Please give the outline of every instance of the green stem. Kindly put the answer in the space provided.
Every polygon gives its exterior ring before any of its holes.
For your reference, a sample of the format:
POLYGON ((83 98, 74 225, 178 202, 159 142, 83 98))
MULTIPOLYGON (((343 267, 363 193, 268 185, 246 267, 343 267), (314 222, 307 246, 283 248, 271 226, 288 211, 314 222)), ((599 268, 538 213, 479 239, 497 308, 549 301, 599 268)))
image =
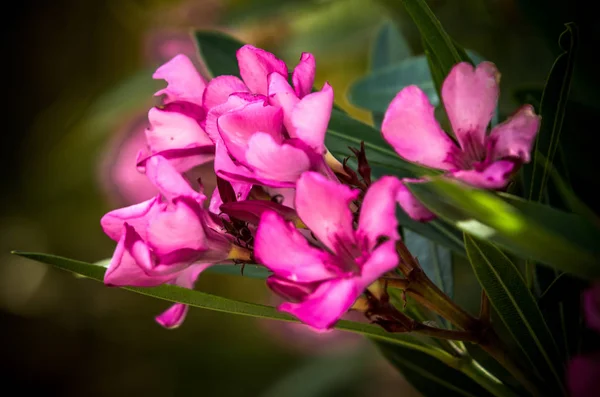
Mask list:
MULTIPOLYGON (((462 309, 432 282, 422 270, 403 243, 398 243, 397 249, 401 259, 399 266, 407 281, 404 290, 425 306, 448 320, 454 325, 466 331, 479 335, 478 343, 480 347, 496 360, 500 364, 521 384, 534 396, 542 396, 542 393, 536 384, 530 381, 526 371, 508 355, 507 348, 488 323, 480 321, 462 309)), ((481 368, 469 375, 471 378, 481 384, 479 380, 472 377, 483 377, 489 382, 493 382, 492 375, 481 368)))

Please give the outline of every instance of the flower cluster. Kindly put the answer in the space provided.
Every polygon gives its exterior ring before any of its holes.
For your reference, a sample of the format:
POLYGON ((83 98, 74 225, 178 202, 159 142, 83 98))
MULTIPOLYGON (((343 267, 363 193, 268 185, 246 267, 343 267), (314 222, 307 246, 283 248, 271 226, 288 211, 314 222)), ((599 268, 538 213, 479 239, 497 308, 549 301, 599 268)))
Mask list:
MULTIPOLYGON (((395 213, 398 202, 411 217, 425 221, 433 215, 412 196, 401 180, 388 175, 372 182, 364 147, 355 151, 359 162, 358 175, 330 155, 324 143, 333 104, 333 88, 326 82, 320 90, 314 90, 315 59, 305 52, 289 77, 287 65, 269 52, 247 45, 237 51, 240 76, 219 76, 205 82, 187 57, 179 54, 158 69, 153 77, 166 80, 168 86, 155 94, 162 97, 162 104, 149 110, 146 144, 137 157, 137 169, 144 174, 160 194, 147 201, 107 213, 100 221, 107 235, 118 243, 104 280, 107 285, 148 287, 168 283, 191 289, 200 272, 214 264, 259 262, 272 272, 266 284, 286 301, 278 309, 290 313, 316 330, 330 329, 349 309, 360 306, 376 323, 389 325, 380 278, 393 275, 400 261, 396 246, 401 243, 395 213), (194 168, 213 161, 218 187, 209 199, 203 194, 202 181, 193 179, 194 168), (367 309, 356 303, 367 301, 367 309), (372 300, 383 302, 379 309, 372 300)), ((526 106, 486 135, 498 98, 498 73, 490 62, 474 67, 465 63, 455 66, 442 87, 442 97, 459 146, 436 123, 432 107, 417 86, 403 89, 388 107, 381 133, 403 159, 445 171, 448 176, 482 188, 502 189, 521 163, 527 162, 540 119, 526 106)), ((156 318, 165 327, 177 327, 185 317, 186 305, 176 304, 156 318)))

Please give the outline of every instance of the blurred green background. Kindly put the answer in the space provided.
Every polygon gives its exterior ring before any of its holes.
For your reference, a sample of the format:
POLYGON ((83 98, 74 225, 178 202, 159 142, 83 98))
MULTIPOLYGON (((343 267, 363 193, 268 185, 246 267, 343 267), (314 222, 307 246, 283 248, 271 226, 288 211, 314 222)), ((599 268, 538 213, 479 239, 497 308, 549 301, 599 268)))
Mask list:
MULTIPOLYGON (((297 327, 193 309, 181 329, 167 332, 152 320, 168 304, 125 291, 115 290, 9 254, 10 250, 42 251, 93 262, 110 256, 114 245, 99 228, 99 218, 107 211, 128 201, 109 174, 134 125, 143 128, 146 112, 153 103, 152 94, 162 83, 151 80, 152 71, 178 49, 193 51, 187 35, 191 28, 212 28, 226 31, 245 41, 269 49, 294 66, 302 51, 313 52, 317 60, 317 86, 328 80, 335 89, 337 102, 355 116, 369 122, 369 113, 351 106, 345 98, 347 87, 368 69, 369 45, 380 26, 393 16, 415 52, 422 52, 417 31, 400 7, 392 11, 371 0, 274 0, 254 1, 182 0, 57 0, 53 2, 21 0, 4 17, 5 72, 4 118, 10 124, 4 128, 0 171, 4 188, 0 197, 0 317, 2 321, 2 376, 5 387, 15 386, 20 391, 67 396, 178 395, 241 396, 410 396, 418 394, 364 340, 335 332, 317 336, 297 327)), ((557 40, 563 23, 586 14, 573 15, 563 2, 519 1, 435 0, 428 1, 450 34, 465 47, 496 63, 502 73, 501 109, 507 114, 517 106, 512 93, 523 87, 541 87, 558 51, 557 40)), ((197 284, 200 289, 241 299, 274 303, 260 281, 205 273, 197 284)), ((456 287, 456 298, 472 311, 477 311, 479 290, 456 287)), ((475 281, 466 266, 455 266, 456 284, 475 287, 475 281)), ((573 96, 585 99, 594 98, 582 83, 574 87, 573 96)))

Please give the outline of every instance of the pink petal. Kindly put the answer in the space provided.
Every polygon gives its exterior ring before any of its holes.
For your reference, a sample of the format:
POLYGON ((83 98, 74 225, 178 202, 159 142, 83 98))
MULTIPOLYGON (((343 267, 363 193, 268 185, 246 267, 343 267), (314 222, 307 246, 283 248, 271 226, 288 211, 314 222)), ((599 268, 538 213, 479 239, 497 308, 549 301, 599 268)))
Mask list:
POLYGON ((187 314, 189 308, 187 304, 176 303, 159 315, 155 317, 155 321, 163 327, 169 329, 175 329, 179 327, 183 322, 187 314))
POLYGON ((231 159, 227 150, 222 144, 216 144, 215 167, 215 173, 220 177, 232 183, 264 185, 275 187, 283 187, 287 188, 295 186, 295 182, 267 179, 269 178, 260 177, 243 165, 235 164, 232 159, 231 159))
POLYGON ((281 107, 283 110, 283 121, 286 128, 289 132, 293 130, 292 119, 292 112, 294 107, 299 101, 299 99, 285 77, 278 73, 273 73, 268 76, 269 92, 268 90, 269 98, 269 102, 271 105, 281 107))
POLYGON ((265 212, 274 212, 281 216, 286 222, 298 222, 299 218, 294 209, 269 200, 246 200, 242 201, 232 202, 221 204, 220 211, 231 217, 253 224, 258 224, 261 217, 265 212))
POLYGON ((166 98, 165 103, 176 101, 187 101, 202 106, 202 100, 204 91, 206 84, 204 80, 197 71, 193 64, 187 56, 179 54, 157 69, 153 76, 154 79, 164 79, 168 83, 167 87, 157 92, 155 95, 160 95, 165 94, 166 98))
POLYGON ((386 273, 394 269, 398 264, 399 260, 396 248, 396 242, 391 240, 383 243, 376 248, 362 268, 361 275, 361 281, 362 287, 359 286, 360 290, 366 288, 386 273))
POLYGON ((297 137, 312 148, 318 153, 325 154, 326 150, 324 143, 325 136, 331 115, 334 98, 333 94, 333 90, 329 84, 325 83, 321 91, 313 93, 307 95, 294 106, 291 117, 292 129, 288 131, 291 137, 297 137))
POLYGON ((319 330, 323 330, 331 328, 351 307, 363 291, 358 290, 354 279, 335 279, 321 284, 307 299, 300 303, 284 303, 279 306, 279 310, 296 316, 299 320, 313 328, 319 330))
POLYGON ((405 182, 418 183, 426 182, 425 180, 411 179, 406 178, 402 180, 403 183, 399 186, 396 199, 399 204, 407 215, 412 219, 421 222, 426 222, 436 218, 436 215, 427 209, 412 193, 404 184, 405 182))
POLYGON ((169 161, 171 165, 177 172, 182 173, 192 172, 196 168, 214 160, 215 148, 213 144, 205 146, 193 147, 181 149, 173 149, 161 151, 151 155, 148 151, 142 150, 137 154, 136 165, 137 171, 146 174, 146 165, 149 159, 156 156, 160 156, 169 161))
POLYGON ((530 162, 530 154, 533 148, 535 138, 539 128, 541 117, 535 114, 533 107, 530 105, 524 105, 513 116, 501 124, 494 127, 487 141, 489 150, 488 157, 491 160, 501 159, 509 157, 518 159, 524 163, 530 162))
MULTIPOLYGON (((179 303, 173 305, 167 310, 156 317, 155 320, 162 326, 169 329, 174 329, 179 327, 185 319, 188 309, 188 305, 179 303)), ((172 283, 183 288, 193 289, 194 285, 199 274, 212 264, 202 264, 200 265, 195 265, 191 266, 181 273, 172 283)))
POLYGON ((278 295, 285 299, 294 302, 298 302, 304 300, 317 289, 321 282, 303 283, 292 281, 272 275, 267 278, 266 283, 269 288, 278 295))
POLYGON ((494 64, 489 62, 482 62, 475 68, 469 63, 463 62, 454 66, 442 86, 442 98, 449 120, 462 148, 467 148, 467 140, 469 135, 474 140, 478 147, 483 146, 486 130, 493 116, 499 95, 499 81, 500 75, 494 64))
POLYGON ((325 262, 328 256, 324 251, 311 247, 303 235, 299 233, 293 225, 287 222, 279 215, 268 210, 262 216, 256 233, 254 246, 255 252, 255 257, 278 277, 299 282, 313 282, 332 278, 337 275, 327 268, 325 262))
POLYGON ((148 235, 147 242, 155 254, 159 256, 165 255, 177 250, 192 250, 196 251, 205 250, 207 245, 199 205, 194 201, 190 200, 176 199, 173 205, 164 211, 157 214, 148 225, 148 235))
POLYGON ((154 259, 150 250, 133 227, 125 223, 123 226, 124 230, 112 258, 104 277, 104 284, 112 286, 128 286, 149 287, 163 284, 173 277, 173 275, 161 276, 149 276, 143 270, 143 268, 153 266, 154 259))
POLYGON ((353 215, 349 208, 350 203, 358 197, 359 192, 339 183, 330 180, 315 172, 305 172, 299 179, 296 186, 297 190, 295 206, 298 214, 304 223, 322 243, 335 252, 339 240, 346 242, 354 242, 353 215))
POLYGON ((267 83, 267 76, 272 73, 276 72, 287 78, 288 73, 286 63, 274 56, 273 54, 250 45, 245 45, 238 50, 236 55, 238 60, 240 74, 244 82, 250 91, 258 94, 267 95, 268 88, 267 83))
POLYGON ((508 184, 511 175, 515 169, 516 165, 513 161, 505 160, 501 160, 493 163, 483 170, 466 170, 449 173, 448 176, 462 181, 472 186, 487 189, 499 189, 503 188, 508 184))
POLYGON ((257 132, 263 132, 269 134, 279 143, 283 140, 282 132, 283 122, 283 116, 282 111, 279 107, 269 106, 259 102, 254 102, 246 105, 241 108, 230 111, 218 118, 217 125, 221 136, 230 154, 239 161, 244 162, 249 140, 251 136, 257 132))
POLYGON ((399 92, 390 104, 386 111, 382 125, 382 132, 383 136, 399 155, 406 160, 434 168, 445 170, 453 169, 454 165, 447 161, 450 154, 458 152, 458 148, 441 128, 434 116, 434 108, 430 103, 425 93, 418 86, 408 86, 399 92))
MULTIPOLYGON (((225 102, 210 109, 207 114, 205 128, 207 134, 213 142, 222 141, 218 128, 217 123, 218 118, 229 111, 234 109, 241 108, 245 105, 249 104, 250 102, 247 97, 237 94, 232 94, 225 102)), ((260 101, 265 102, 261 99, 256 99, 256 101, 260 101)))
POLYGON ((200 126, 197 121, 179 112, 161 110, 157 108, 152 108, 148 114, 151 127, 146 130, 146 134, 147 142, 153 153, 171 149, 177 149, 211 145, 214 144, 200 126))
POLYGON ((202 204, 206 197, 201 193, 194 191, 189 184, 184 178, 173 166, 167 159, 159 155, 156 155, 149 158, 146 163, 146 174, 149 179, 159 190, 164 197, 168 200, 172 200, 176 197, 181 196, 191 197, 199 203, 202 204))
POLYGON ((246 162, 258 177, 276 181, 295 183, 303 172, 309 170, 311 165, 308 155, 302 150, 288 144, 279 144, 274 140, 272 136, 262 132, 258 132, 251 137, 248 143, 248 149, 246 153, 246 162))
POLYGON ((365 196, 361 207, 357 232, 358 236, 364 236, 368 243, 369 250, 372 250, 377 243, 380 237, 386 237, 394 241, 398 240, 400 237, 397 230, 398 224, 396 217, 396 211, 397 197, 401 184, 397 178, 389 176, 384 176, 370 186, 365 196))
POLYGON ((146 235, 146 228, 150 219, 158 213, 164 205, 160 204, 160 197, 157 196, 149 200, 131 206, 118 209, 109 212, 102 217, 100 223, 105 233, 112 239, 116 241, 121 240, 124 231, 123 224, 128 223, 133 228, 145 239, 146 235))
POLYGON ((218 76, 209 81, 203 96, 203 104, 206 109, 209 110, 226 102, 230 96, 232 94, 240 92, 250 92, 244 83, 239 78, 234 76, 222 75, 223 76, 218 76))
POLYGON ((296 95, 301 98, 311 93, 314 82, 315 72, 316 68, 314 55, 308 53, 302 53, 299 63, 295 68, 292 75, 292 79, 296 95))

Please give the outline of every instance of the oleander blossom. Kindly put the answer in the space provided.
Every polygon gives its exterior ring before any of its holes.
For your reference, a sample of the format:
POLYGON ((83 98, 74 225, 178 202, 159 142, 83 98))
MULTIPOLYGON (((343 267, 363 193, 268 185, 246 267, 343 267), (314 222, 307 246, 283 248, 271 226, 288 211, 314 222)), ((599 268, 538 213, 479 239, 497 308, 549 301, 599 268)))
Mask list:
MULTIPOLYGON (((510 177, 522 164, 530 161, 530 154, 540 123, 540 118, 530 105, 523 106, 505 122, 497 125, 487 135, 487 128, 491 121, 498 101, 500 75, 494 64, 482 61, 476 68, 465 61, 454 66, 442 86, 441 97, 458 145, 444 132, 434 116, 434 108, 423 91, 416 86, 409 86, 400 91, 387 108, 382 125, 383 136, 402 158, 415 163, 444 171, 448 177, 454 178, 473 186, 488 189, 502 189, 508 184, 510 177)), ((399 203, 411 218, 422 221, 433 219, 434 215, 421 204, 403 184, 399 203)), ((416 180, 404 180, 411 183, 416 180)))
POLYGON ((203 104, 203 97, 206 86, 206 80, 199 74, 191 60, 183 54, 179 54, 157 69, 152 78, 166 80, 167 86, 154 95, 162 97, 162 105, 151 108, 148 115, 150 127, 146 129, 146 139, 147 147, 141 150, 138 156, 138 164, 143 165, 146 159, 151 156, 159 154, 170 161, 179 172, 185 172, 195 167, 210 161, 214 158, 214 144, 205 130, 206 110, 203 104))
POLYGON ((319 171, 333 179, 335 174, 325 164, 324 156, 327 151, 323 143, 333 105, 333 89, 326 82, 320 91, 311 93, 314 78, 315 62, 311 54, 303 53, 292 74, 293 88, 288 82, 287 65, 272 54, 247 44, 236 52, 242 80, 234 76, 220 76, 210 81, 204 95, 205 108, 209 108, 206 123, 206 131, 216 144, 215 169, 217 175, 237 186, 243 199, 249 190, 249 186, 256 185, 272 188, 293 188, 302 173, 309 170, 319 171))
POLYGON ((255 238, 255 257, 274 273, 267 280, 269 287, 288 301, 279 306, 279 310, 290 313, 315 330, 325 330, 331 328, 340 317, 349 310, 360 295, 383 274, 395 268, 398 262, 395 245, 399 237, 395 212, 397 191, 400 184, 396 178, 384 177, 371 185, 364 198, 356 228, 353 214, 349 206, 358 198, 359 192, 314 172, 305 172, 297 182, 295 205, 298 216, 319 242, 318 246, 313 244, 291 223, 287 222, 278 214, 268 210, 262 215, 255 238))
MULTIPOLYGON (((104 278, 105 284, 113 286, 126 286, 149 287, 168 283, 191 289, 198 274, 207 267, 215 263, 226 261, 235 247, 228 236, 222 233, 213 215, 203 208, 205 195, 194 190, 169 161, 160 155, 149 157, 145 165, 146 175, 160 193, 151 199, 134 205, 109 212, 101 220, 102 228, 107 235, 118 243, 104 278)), ((156 319, 166 327, 175 327, 182 322, 187 310, 186 305, 176 304, 156 319)))

